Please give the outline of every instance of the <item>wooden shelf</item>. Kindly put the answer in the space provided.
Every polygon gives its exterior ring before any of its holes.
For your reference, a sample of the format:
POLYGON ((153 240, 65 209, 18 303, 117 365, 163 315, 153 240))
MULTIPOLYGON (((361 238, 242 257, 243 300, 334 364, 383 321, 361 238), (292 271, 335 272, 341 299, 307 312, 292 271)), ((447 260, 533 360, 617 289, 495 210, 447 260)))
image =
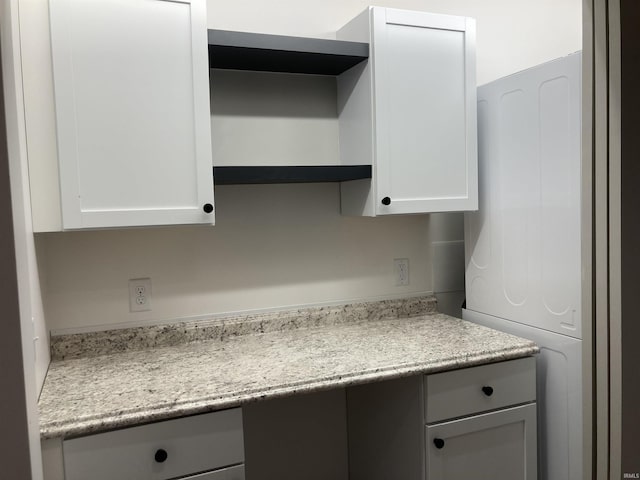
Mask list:
POLYGON ((336 40, 283 36, 209 29, 208 34, 210 68, 309 74, 337 75, 365 60, 369 57, 369 44, 336 40))
POLYGON ((371 165, 343 165, 338 166, 241 166, 213 167, 214 177, 214 184, 219 185, 250 184, 304 183, 331 182, 338 182, 371 178, 371 165))

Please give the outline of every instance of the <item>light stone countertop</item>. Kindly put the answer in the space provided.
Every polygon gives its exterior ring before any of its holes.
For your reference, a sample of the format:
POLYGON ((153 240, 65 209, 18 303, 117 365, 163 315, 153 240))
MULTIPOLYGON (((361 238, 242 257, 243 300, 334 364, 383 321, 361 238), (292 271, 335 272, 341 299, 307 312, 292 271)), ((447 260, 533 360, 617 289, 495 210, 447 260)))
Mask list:
POLYGON ((241 335, 233 337, 56 361, 51 364, 39 402, 42 439, 79 436, 102 431, 237 406, 249 402, 406 376, 448 370, 533 355, 539 350, 533 342, 439 313, 428 313, 416 317, 341 323, 241 335))

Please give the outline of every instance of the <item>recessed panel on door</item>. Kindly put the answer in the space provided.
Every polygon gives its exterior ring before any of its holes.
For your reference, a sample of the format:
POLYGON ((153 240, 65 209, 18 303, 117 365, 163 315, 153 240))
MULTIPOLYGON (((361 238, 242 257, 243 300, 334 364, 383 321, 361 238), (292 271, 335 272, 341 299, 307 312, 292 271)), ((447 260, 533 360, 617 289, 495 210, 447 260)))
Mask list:
POLYGON ((498 156, 485 159, 496 166, 499 180, 497 187, 500 197, 500 224, 502 253, 501 257, 503 282, 502 287, 504 297, 508 303, 515 307, 523 306, 528 299, 530 283, 529 278, 529 265, 530 247, 532 243, 531 236, 535 234, 531 228, 531 218, 535 213, 532 207, 532 196, 535 192, 532 185, 535 180, 532 175, 535 171, 535 159, 533 149, 532 135, 535 125, 535 119, 530 114, 529 100, 524 90, 518 89, 504 94, 499 101, 498 148, 498 156))
POLYGON ((540 161, 541 191, 541 227, 540 231, 541 253, 541 301, 546 312, 560 326, 569 330, 575 330, 575 309, 579 299, 580 284, 576 281, 575 272, 580 270, 580 249, 576 248, 580 243, 580 176, 575 173, 580 171, 580 157, 573 154, 573 137, 572 132, 574 119, 571 114, 571 84, 566 75, 543 81, 539 87, 540 161))
POLYGON ((423 197, 426 191, 433 197, 467 195, 465 146, 464 32, 458 32, 392 24, 387 26, 387 40, 388 70, 394 73, 394 83, 390 85, 386 105, 380 105, 389 116, 389 123, 394 126, 388 130, 388 154, 391 186, 390 194, 394 201, 423 197))

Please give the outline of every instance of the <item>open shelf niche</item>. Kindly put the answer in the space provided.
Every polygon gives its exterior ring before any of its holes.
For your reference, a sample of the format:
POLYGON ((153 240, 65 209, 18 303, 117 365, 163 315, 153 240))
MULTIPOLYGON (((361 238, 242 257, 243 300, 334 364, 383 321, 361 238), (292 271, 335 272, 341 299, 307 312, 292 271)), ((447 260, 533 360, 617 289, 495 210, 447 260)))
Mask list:
MULTIPOLYGON (((211 69, 223 69, 336 76, 369 58, 369 45, 366 43, 239 32, 209 29, 208 33, 209 53, 209 64, 211 69)), ((216 185, 326 182, 338 182, 371 178, 372 165, 330 165, 328 166, 226 166, 214 167, 214 181, 216 185)))

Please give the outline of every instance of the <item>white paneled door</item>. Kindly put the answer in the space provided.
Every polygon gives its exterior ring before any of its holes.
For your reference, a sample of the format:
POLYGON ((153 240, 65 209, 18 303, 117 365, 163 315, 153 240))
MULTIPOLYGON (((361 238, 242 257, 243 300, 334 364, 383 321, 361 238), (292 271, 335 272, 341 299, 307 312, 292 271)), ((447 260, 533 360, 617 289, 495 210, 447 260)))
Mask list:
POLYGON ((375 98, 376 112, 377 189, 379 198, 389 197, 391 203, 378 202, 378 214, 471 210, 477 208, 476 119, 475 72, 475 21, 467 18, 391 9, 374 9, 373 18, 375 98))
POLYGON ((50 0, 52 46, 63 229, 198 223, 213 223, 213 180, 211 156, 208 56, 205 1, 199 0, 50 0))

